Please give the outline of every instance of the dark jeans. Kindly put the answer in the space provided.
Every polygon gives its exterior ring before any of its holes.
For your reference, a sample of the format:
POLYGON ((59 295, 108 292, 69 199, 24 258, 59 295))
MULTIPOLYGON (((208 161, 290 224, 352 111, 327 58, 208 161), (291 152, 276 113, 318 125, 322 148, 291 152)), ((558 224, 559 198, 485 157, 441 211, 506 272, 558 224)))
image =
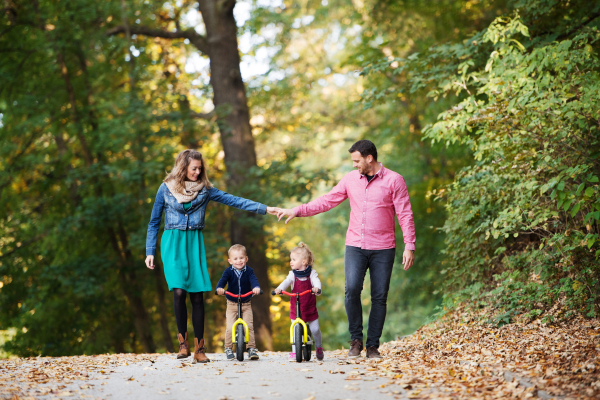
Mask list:
POLYGON ((345 246, 345 306, 352 340, 357 339, 363 342, 363 324, 361 294, 367 270, 369 270, 371 282, 371 308, 369 316, 366 347, 374 346, 378 347, 386 316, 388 291, 395 258, 395 249, 373 250, 366 250, 351 246, 345 246))

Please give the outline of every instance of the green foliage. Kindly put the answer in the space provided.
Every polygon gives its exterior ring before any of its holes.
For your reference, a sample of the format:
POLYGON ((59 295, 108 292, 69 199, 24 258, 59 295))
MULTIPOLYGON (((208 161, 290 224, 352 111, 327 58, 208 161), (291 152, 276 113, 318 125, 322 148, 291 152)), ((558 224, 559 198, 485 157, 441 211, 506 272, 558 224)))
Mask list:
MULTIPOLYGON (((405 74, 412 83, 410 91, 429 90, 428 95, 434 99, 450 95, 457 99, 456 104, 439 115, 439 121, 424 128, 424 139, 448 144, 457 143, 469 146, 474 156, 474 165, 463 168, 456 176, 454 182, 437 192, 437 199, 445 202, 448 216, 443 229, 446 233, 445 264, 447 302, 481 299, 491 306, 504 309, 493 322, 497 324, 507 323, 516 312, 527 312, 534 318, 555 305, 568 314, 574 311, 593 317, 597 315, 600 302, 599 267, 600 167, 599 154, 600 64, 598 56, 600 34, 593 15, 597 16, 598 5, 589 18, 582 3, 548 3, 539 1, 520 4, 519 15, 498 18, 489 26, 464 42, 435 47, 426 53, 395 60, 396 68, 388 60, 368 66, 364 74, 381 73, 405 74)), ((375 88, 364 95, 367 108, 387 99, 399 89, 393 88, 375 88)))

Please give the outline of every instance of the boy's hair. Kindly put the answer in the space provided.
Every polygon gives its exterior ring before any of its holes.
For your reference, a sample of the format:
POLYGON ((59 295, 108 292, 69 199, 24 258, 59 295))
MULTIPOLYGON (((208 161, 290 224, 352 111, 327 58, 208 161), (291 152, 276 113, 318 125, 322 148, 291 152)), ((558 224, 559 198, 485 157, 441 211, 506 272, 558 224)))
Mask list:
POLYGON ((367 157, 368 155, 372 155, 374 161, 377 161, 377 151, 376 147, 372 141, 368 140, 359 140, 351 146, 352 147, 348 150, 350 154, 351 153, 358 151, 362 157, 367 157))
POLYGON ((233 244, 228 251, 228 256, 230 256, 230 253, 233 251, 240 251, 244 253, 244 255, 247 255, 247 252, 246 247, 240 244, 233 244))
POLYGON ((293 253, 296 252, 302 254, 302 255, 307 261, 309 266, 314 266, 314 257, 312 252, 306 244, 302 242, 301 242, 289 253, 293 253))

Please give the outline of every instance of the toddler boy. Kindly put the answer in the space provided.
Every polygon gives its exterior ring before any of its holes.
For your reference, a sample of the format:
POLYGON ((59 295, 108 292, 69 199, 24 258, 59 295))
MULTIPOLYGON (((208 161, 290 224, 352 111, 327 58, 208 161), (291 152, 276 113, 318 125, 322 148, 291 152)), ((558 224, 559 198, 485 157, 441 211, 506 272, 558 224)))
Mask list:
MULTIPOLYGON (((221 278, 217 284, 217 294, 221 295, 224 294, 226 285, 230 293, 239 294, 244 294, 251 291, 256 295, 260 294, 260 289, 258 280, 255 275, 253 269, 246 265, 248 259, 246 249, 243 245, 235 244, 228 251, 228 260, 230 267, 226 268, 221 278)), ((232 327, 238 316, 237 297, 226 295, 227 300, 226 319, 225 348, 225 352, 228 360, 235 359, 232 349, 232 327)), ((248 352, 250 360, 258 360, 259 358, 255 343, 255 337, 253 327, 253 315, 251 305, 251 301, 252 295, 241 299, 242 305, 242 318, 247 323, 249 331, 248 352)))

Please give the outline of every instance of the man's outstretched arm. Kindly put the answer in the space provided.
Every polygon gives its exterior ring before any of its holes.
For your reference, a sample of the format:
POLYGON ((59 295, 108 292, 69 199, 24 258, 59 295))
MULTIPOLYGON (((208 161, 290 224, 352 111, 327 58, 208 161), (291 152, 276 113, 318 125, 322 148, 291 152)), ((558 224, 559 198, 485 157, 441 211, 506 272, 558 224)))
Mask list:
POLYGON ((345 183, 346 177, 344 177, 330 192, 308 203, 296 207, 292 209, 280 209, 277 214, 278 220, 281 220, 284 216, 288 218, 285 221, 286 224, 295 217, 306 217, 311 216, 328 211, 343 202, 348 197, 345 183))

